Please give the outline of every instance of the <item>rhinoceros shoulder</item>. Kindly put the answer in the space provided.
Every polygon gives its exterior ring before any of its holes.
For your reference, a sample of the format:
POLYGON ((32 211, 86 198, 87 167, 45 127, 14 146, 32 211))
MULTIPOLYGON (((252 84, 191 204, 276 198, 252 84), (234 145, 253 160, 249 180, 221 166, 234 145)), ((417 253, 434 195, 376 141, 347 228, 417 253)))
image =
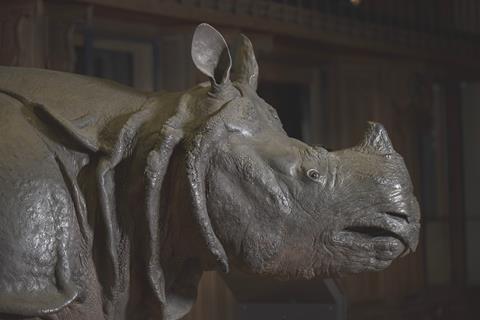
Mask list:
POLYGON ((41 107, 43 112, 62 126, 76 138, 85 141, 91 149, 95 148, 96 138, 109 122, 118 117, 138 111, 148 98, 148 94, 114 82, 81 75, 56 71, 32 68, 10 67, 0 66, 0 91, 9 92, 41 107))

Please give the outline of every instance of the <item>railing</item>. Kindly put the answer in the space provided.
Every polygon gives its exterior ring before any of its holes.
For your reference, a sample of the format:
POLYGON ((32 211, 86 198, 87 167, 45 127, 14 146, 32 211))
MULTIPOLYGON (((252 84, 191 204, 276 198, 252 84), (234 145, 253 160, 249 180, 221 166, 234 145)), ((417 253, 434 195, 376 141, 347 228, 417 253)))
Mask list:
POLYGON ((180 3, 242 15, 258 16, 270 19, 303 25, 310 28, 320 27, 326 24, 332 18, 337 19, 337 23, 343 19, 351 22, 390 28, 396 28, 415 32, 457 36, 461 34, 480 34, 480 0, 474 0, 259 0, 176 0, 180 3))

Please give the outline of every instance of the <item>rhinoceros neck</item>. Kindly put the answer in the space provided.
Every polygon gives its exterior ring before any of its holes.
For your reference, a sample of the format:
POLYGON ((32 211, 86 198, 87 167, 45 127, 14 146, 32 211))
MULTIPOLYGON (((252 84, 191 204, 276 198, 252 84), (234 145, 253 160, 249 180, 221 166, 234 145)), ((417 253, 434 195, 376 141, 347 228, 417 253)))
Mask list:
MULTIPOLYGON (((188 109, 183 114, 174 108, 164 112, 168 115, 163 114, 155 115, 138 130, 136 145, 133 150, 132 155, 123 160, 116 168, 116 206, 119 219, 119 230, 123 234, 115 238, 127 241, 124 251, 120 254, 118 264, 124 268, 120 272, 125 280, 124 295, 129 297, 126 302, 120 298, 118 308, 132 310, 138 319, 138 312, 145 313, 145 318, 154 317, 161 319, 179 319, 189 311, 194 302, 198 284, 208 252, 192 214, 192 202, 188 195, 189 182, 186 174, 185 151, 181 142, 188 127, 190 119, 188 109), (145 292, 142 297, 136 297, 130 292, 145 292)), ((181 97, 170 96, 172 103, 178 103, 181 97)), ((156 110, 162 107, 157 105, 156 110)))

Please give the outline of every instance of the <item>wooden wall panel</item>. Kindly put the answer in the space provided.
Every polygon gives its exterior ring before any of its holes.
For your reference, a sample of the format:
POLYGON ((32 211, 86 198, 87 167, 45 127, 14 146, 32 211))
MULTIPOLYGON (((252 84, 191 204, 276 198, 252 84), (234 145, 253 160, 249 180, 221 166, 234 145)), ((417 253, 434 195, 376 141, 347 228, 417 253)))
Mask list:
MULTIPOLYGON (((420 186, 420 137, 431 124, 430 114, 432 103, 431 91, 432 83, 424 66, 399 60, 378 58, 374 59, 363 52, 364 58, 359 58, 357 52, 346 48, 342 55, 350 58, 337 57, 338 51, 325 50, 310 43, 314 50, 302 51, 288 42, 289 56, 285 55, 283 62, 289 68, 275 69, 275 64, 282 63, 281 52, 265 52, 262 60, 269 60, 274 53, 277 59, 262 65, 267 79, 285 78, 285 80, 300 79, 306 83, 311 82, 308 70, 320 67, 316 55, 321 54, 326 63, 321 66, 325 73, 326 96, 319 100, 325 101, 321 112, 311 112, 323 117, 316 120, 322 124, 322 129, 317 131, 324 136, 312 139, 334 149, 352 146, 361 140, 367 120, 379 121, 385 125, 398 152, 404 156, 418 193, 420 186), (302 71, 292 74, 292 70, 302 71)), ((74 29, 91 18, 88 6, 72 7, 68 10, 54 2, 45 7, 40 0, 21 0, 3 5, 0 14, 0 64, 31 66, 70 70, 72 65, 71 46, 71 36, 74 29), (59 20, 51 20, 48 29, 42 16, 45 10, 50 11, 50 19, 55 19, 54 13, 59 20)), ((381 311, 382 305, 404 301, 406 297, 421 292, 425 287, 425 270, 423 241, 417 252, 393 263, 391 267, 382 272, 348 276, 341 279, 342 287, 352 306, 366 304, 381 311)), ((209 272, 202 277, 198 300, 192 311, 184 320, 232 320, 236 301, 217 273, 209 272)), ((196 79, 190 61, 185 64, 171 62, 170 69, 163 65, 160 85, 172 89, 181 89, 196 79)), ((189 37, 167 39, 158 34, 159 43, 163 41, 164 64, 172 58, 188 59, 189 37), (180 58, 179 52, 185 53, 180 58)), ((451 110, 456 108, 452 102, 451 110)), ((456 274, 461 275, 461 269, 456 274)))
POLYGON ((74 54, 73 34, 76 27, 82 27, 86 25, 90 14, 90 6, 71 3, 49 2, 38 0, 19 0, 2 3, 0 9, 0 65, 5 65, 44 68, 73 72, 74 54))
POLYGON ((45 50, 46 58, 45 57, 46 68, 50 69, 70 72, 74 72, 75 58, 75 52, 74 35, 78 30, 86 27, 91 22, 92 10, 91 6, 73 3, 51 2, 45 4, 46 17, 45 22, 45 33, 47 33, 48 45, 45 50))
POLYGON ((199 292, 198 298, 192 310, 189 315, 185 316, 182 320, 234 320, 235 298, 220 276, 217 272, 211 271, 203 274, 198 292, 199 292))
POLYGON ((0 9, 0 65, 26 66, 29 67, 45 67, 44 58, 45 42, 46 36, 43 32, 43 20, 42 16, 44 12, 43 2, 38 0, 19 0, 14 2, 12 1, 6 3, 2 3, 0 9))

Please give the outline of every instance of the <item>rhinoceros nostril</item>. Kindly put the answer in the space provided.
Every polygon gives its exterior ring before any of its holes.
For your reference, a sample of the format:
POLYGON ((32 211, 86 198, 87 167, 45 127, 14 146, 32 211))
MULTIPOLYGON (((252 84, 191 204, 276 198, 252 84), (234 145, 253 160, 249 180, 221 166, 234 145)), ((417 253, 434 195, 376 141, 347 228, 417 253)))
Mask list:
POLYGON ((395 219, 400 220, 407 221, 405 222, 409 223, 409 216, 407 214, 399 212, 391 211, 386 211, 385 214, 395 218, 395 219))

